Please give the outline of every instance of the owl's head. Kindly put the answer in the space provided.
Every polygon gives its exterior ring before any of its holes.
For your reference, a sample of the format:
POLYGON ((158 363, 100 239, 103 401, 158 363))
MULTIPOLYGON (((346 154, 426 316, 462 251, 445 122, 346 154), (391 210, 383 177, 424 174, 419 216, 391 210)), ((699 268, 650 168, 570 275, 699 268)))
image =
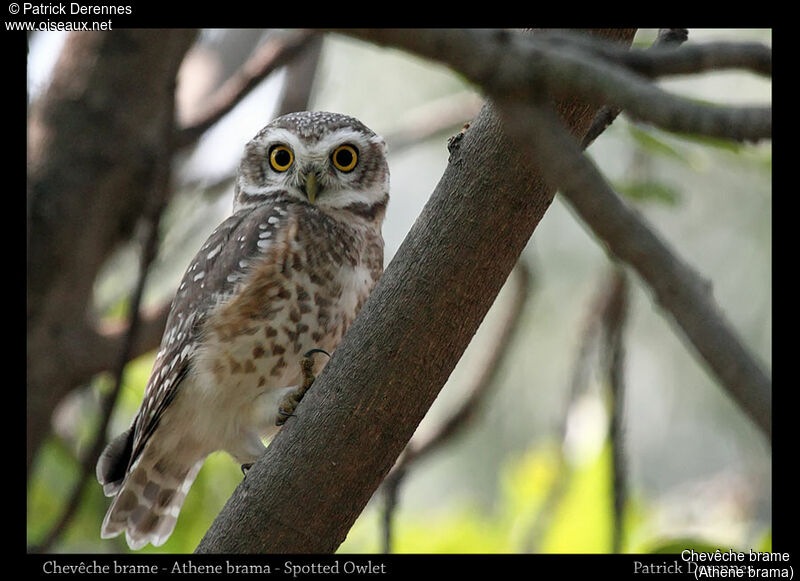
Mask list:
POLYGON ((234 211, 283 196, 324 209, 366 209, 378 204, 387 205, 389 189, 389 174, 384 140, 355 118, 336 113, 322 112, 297 112, 279 117, 262 129, 246 146, 236 181, 234 211))

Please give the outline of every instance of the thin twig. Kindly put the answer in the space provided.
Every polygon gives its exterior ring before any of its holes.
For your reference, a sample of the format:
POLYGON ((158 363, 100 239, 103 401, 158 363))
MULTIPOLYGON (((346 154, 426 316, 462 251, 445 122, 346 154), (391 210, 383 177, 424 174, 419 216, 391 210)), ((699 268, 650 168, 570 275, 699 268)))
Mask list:
POLYGON ((611 405, 609 424, 609 439, 611 444, 612 462, 613 516, 612 533, 612 553, 621 553, 624 540, 624 512, 628 497, 627 478, 624 438, 624 403, 625 399, 624 360, 625 353, 623 337, 628 315, 628 278, 622 267, 614 264, 609 283, 609 299, 603 322, 603 336, 604 356, 602 364, 609 386, 611 405))
MULTIPOLYGON (((595 117, 592 124, 584 137, 582 141, 582 147, 586 149, 613 123, 622 111, 622 107, 615 105, 604 105, 598 112, 595 117)), ((688 29, 659 29, 657 37, 650 49, 668 46, 677 47, 688 39, 688 29)))
POLYGON ((592 356, 597 352, 598 346, 601 342, 612 310, 617 302, 614 278, 604 277, 590 302, 579 336, 580 340, 573 364, 562 412, 559 416, 561 420, 556 429, 559 445, 555 475, 541 503, 533 522, 528 531, 523 546, 534 552, 538 551, 544 536, 565 493, 572 473, 572 468, 568 459, 568 425, 576 404, 587 389, 595 360, 592 356))
POLYGON ((401 467, 391 473, 392 477, 385 480, 381 488, 384 500, 384 504, 381 523, 382 537, 382 553, 389 554, 392 552, 393 542, 393 521, 398 502, 400 485, 404 482, 407 471, 405 468, 401 467))

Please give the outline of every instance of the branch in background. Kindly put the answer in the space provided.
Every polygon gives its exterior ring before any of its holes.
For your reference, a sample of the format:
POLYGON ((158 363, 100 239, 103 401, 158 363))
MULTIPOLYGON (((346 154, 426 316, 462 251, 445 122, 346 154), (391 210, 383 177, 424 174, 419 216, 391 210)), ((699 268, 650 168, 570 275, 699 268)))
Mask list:
MULTIPOLYGON (((595 117, 592 125, 587 133, 581 142, 584 149, 588 148, 614 121, 622 111, 622 107, 611 105, 604 105, 595 117)), ((650 49, 668 46, 675 47, 679 46, 688 39, 688 29, 659 29, 657 37, 650 49)))
MULTIPOLYGON (((392 472, 384 481, 379 490, 382 494, 384 503, 381 521, 381 528, 382 554, 389 554, 393 552, 394 515, 398 502, 400 487, 405 478, 406 474, 405 469, 397 466, 392 472)), ((402 455, 399 460, 402 461, 403 457, 402 455)))
MULTIPOLYGON (((604 44, 585 40, 573 43, 547 41, 547 34, 543 40, 502 30, 420 30, 409 36, 404 30, 376 29, 346 29, 344 33, 382 45, 400 48, 445 64, 480 86, 493 98, 520 100, 540 98, 544 94, 581 99, 589 103, 613 105, 624 109, 633 117, 671 131, 697 134, 740 141, 756 141, 771 137, 772 123, 771 107, 724 107, 700 103, 671 94, 620 63, 597 53, 604 44)), ((673 65, 685 49, 669 49, 673 65)), ((712 53, 724 52, 727 45, 714 45, 712 53)), ((747 67, 751 61, 742 61, 738 66, 747 67)), ((640 59, 648 59, 646 53, 641 53, 640 59)))
POLYGON ((175 144, 177 149, 191 145, 206 131, 226 115, 269 75, 289 62, 310 43, 315 33, 308 31, 297 31, 287 34, 269 38, 257 49, 247 62, 207 99, 209 103, 205 111, 195 119, 176 131, 175 144))
POLYGON ((276 109, 275 117, 292 112, 307 110, 308 108, 322 50, 323 35, 314 35, 309 37, 299 51, 287 65, 280 101, 276 109))
POLYGON ((721 385, 741 408, 771 440, 771 380, 753 354, 749 352, 715 302, 709 285, 697 272, 674 253, 632 208, 617 195, 592 163, 583 155, 579 145, 565 130, 552 112, 540 107, 519 105, 506 107, 507 123, 514 122, 516 141, 537 162, 551 183, 558 184, 563 195, 600 240, 606 244, 608 251, 632 267, 653 291, 656 302, 669 314, 721 385))
POLYGON ((657 39, 649 49, 622 51, 619 47, 580 35, 558 31, 550 31, 539 37, 539 41, 550 41, 554 46, 572 48, 577 47, 647 78, 703 73, 714 70, 733 69, 745 70, 769 78, 772 74, 772 52, 770 48, 761 43, 711 42, 700 44, 685 45, 680 51, 671 50, 688 40, 688 29, 659 29, 657 39))
POLYGON ((613 520, 612 531, 612 552, 617 553, 621 552, 624 541, 624 512, 628 497, 627 474, 624 440, 624 404, 625 400, 624 359, 625 354, 623 336, 628 317, 629 291, 628 277, 620 266, 614 265, 610 279, 607 285, 609 289, 609 298, 603 319, 603 338, 604 355, 602 366, 609 386, 610 398, 609 440, 611 445, 612 461, 613 520))
MULTIPOLYGON (((715 42, 703 44, 686 45, 679 50, 663 47, 655 50, 622 52, 615 50, 604 55, 622 66, 647 78, 653 78, 677 75, 684 75, 729 69, 740 69, 765 77, 772 77, 772 52, 770 48, 760 43, 737 43, 715 42)), ((668 35, 661 38, 673 40, 675 35, 668 35)))
POLYGON ((392 515, 397 503, 399 487, 413 465, 453 441, 465 431, 483 407, 493 387, 497 382, 497 375, 509 351, 509 347, 518 327, 523 309, 531 293, 532 274, 524 261, 520 259, 509 279, 514 286, 510 305, 504 316, 495 340, 486 344, 492 345, 490 353, 482 369, 477 375, 471 386, 465 391, 465 396, 460 406, 431 433, 424 436, 415 436, 406 447, 403 453, 382 484, 385 501, 383 522, 383 553, 391 553, 391 533, 392 515))
MULTIPOLYGON (((98 373, 114 369, 116 360, 127 339, 130 321, 115 321, 109 322, 88 322, 84 331, 83 356, 73 360, 75 377, 85 378, 78 383, 85 382, 98 373)), ((139 314, 139 328, 129 352, 132 359, 144 354, 158 347, 162 337, 169 311, 170 304, 167 302, 153 309, 143 308, 139 314)))
POLYGON ((86 484, 95 473, 95 466, 107 442, 107 431, 123 382, 125 369, 132 356, 141 324, 140 307, 150 266, 158 252, 159 240, 159 227, 168 199, 173 150, 171 142, 172 126, 167 124, 162 149, 158 157, 157 180, 154 186, 155 190, 149 201, 149 206, 142 217, 147 227, 147 233, 141 253, 138 279, 130 300, 128 327, 117 355, 116 363, 113 369, 114 386, 103 402, 100 412, 100 418, 91 447, 81 462, 78 479, 60 517, 38 546, 31 549, 31 552, 47 552, 60 537, 69 525, 80 504, 86 484))
MULTIPOLYGON (((622 293, 625 288, 624 272, 615 266, 610 276, 604 277, 591 301, 579 335, 580 341, 573 364, 563 409, 556 431, 559 444, 554 478, 527 533, 523 546, 533 553, 539 551, 546 531, 553 519, 555 512, 566 493, 572 471, 569 456, 568 427, 576 405, 582 395, 586 392, 593 367, 593 356, 599 345, 605 348, 606 357, 601 361, 602 373, 607 376, 611 375, 610 367, 612 360, 621 374, 622 368, 622 359, 615 360, 611 346, 608 342, 614 321, 619 321, 624 303, 622 293)), ((613 419, 609 425, 609 434, 615 446, 613 434, 618 431, 613 427, 613 419)), ((615 475, 625 473, 614 470, 615 480, 625 481, 615 475)), ((619 534, 616 519, 613 537, 619 534)), ((621 448, 621 439, 618 443, 621 448)))
POLYGON ((403 128, 385 136, 389 151, 393 155, 419 144, 445 132, 451 133, 455 128, 460 128, 478 114, 483 103, 483 99, 471 92, 461 92, 429 102, 409 113, 400 124, 403 128))

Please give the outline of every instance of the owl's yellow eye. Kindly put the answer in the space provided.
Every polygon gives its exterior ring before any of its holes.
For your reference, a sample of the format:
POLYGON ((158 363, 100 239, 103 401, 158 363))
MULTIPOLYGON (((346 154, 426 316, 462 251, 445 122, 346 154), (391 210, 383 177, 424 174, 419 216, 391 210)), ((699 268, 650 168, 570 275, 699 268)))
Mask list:
POLYGON ((294 156, 292 150, 286 146, 282 145, 275 145, 270 150, 269 159, 272 169, 279 172, 285 172, 290 168, 294 160, 294 156))
POLYGON ((358 152, 356 148, 350 145, 341 145, 335 149, 331 156, 332 163, 337 170, 344 172, 348 172, 353 170, 357 164, 358 160, 358 152))

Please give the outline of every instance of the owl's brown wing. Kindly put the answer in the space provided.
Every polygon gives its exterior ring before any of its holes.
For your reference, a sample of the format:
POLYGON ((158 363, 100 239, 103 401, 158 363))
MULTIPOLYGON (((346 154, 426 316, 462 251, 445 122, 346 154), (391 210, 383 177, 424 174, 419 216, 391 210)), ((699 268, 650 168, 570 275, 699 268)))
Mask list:
POLYGON ((266 202, 253 209, 244 209, 235 213, 218 226, 203 245, 186 271, 173 301, 162 340, 145 392, 141 407, 130 429, 110 443, 97 466, 98 479, 104 485, 106 494, 113 494, 157 427, 161 417, 179 390, 182 381, 191 369, 192 356, 196 348, 203 323, 214 306, 231 295, 252 258, 269 249, 278 227, 286 214, 284 209, 289 202, 277 196, 273 203, 266 202))

